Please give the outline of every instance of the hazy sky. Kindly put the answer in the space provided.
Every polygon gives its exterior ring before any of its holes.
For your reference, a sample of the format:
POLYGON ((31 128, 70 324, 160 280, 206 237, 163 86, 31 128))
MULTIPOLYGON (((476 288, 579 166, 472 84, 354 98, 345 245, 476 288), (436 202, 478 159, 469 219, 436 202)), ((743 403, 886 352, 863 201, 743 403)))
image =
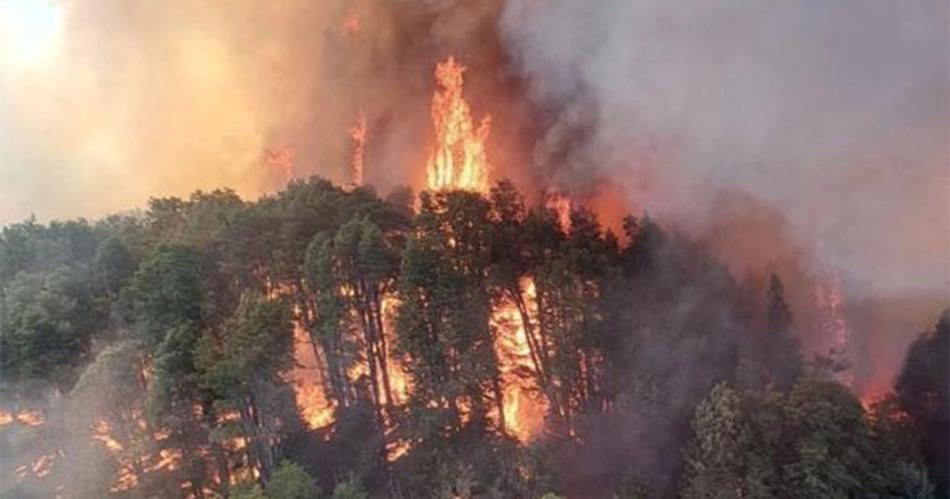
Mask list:
POLYGON ((946 290, 950 260, 949 8, 944 0, 853 0, 737 3, 727 0, 685 4, 656 0, 550 0, 232 1, 223 11, 207 1, 30 0, 0 2, 0 224, 35 214, 40 220, 92 216, 143 206, 148 197, 228 186, 249 198, 282 185, 287 175, 264 164, 265 149, 286 147, 295 153, 294 175, 316 173, 345 182, 350 143, 346 132, 361 112, 368 117, 370 179, 385 186, 417 176, 426 150, 431 70, 437 60, 454 53, 471 68, 466 91, 478 116, 490 111, 495 119, 489 146, 504 176, 527 168, 539 179, 571 187, 607 180, 635 205, 700 236, 736 219, 721 209, 723 197, 746 196, 784 220, 790 241, 851 282, 895 292, 946 290), (510 115, 520 101, 534 110, 526 141, 510 115), (516 165, 496 155, 520 148, 529 151, 516 165), (512 92, 504 78, 520 81, 512 92))
POLYGON ((305 124, 313 134, 326 133, 311 116, 334 122, 338 107, 320 102, 321 80, 312 68, 320 67, 322 52, 314 48, 326 29, 341 16, 334 2, 230 2, 223 13, 210 7, 213 3, 184 1, 152 2, 117 0, 68 1, 28 0, 0 3, 0 222, 16 221, 34 212, 41 219, 92 216, 142 206, 150 195, 182 195, 199 188, 231 187, 251 196, 287 180, 262 165, 265 147, 282 147, 300 135, 305 124))

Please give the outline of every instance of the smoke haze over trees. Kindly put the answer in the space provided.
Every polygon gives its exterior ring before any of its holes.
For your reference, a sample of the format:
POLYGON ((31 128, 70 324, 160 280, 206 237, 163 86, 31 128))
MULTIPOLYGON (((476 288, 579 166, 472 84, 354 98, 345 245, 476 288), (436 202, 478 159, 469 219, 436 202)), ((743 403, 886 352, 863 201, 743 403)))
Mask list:
MULTIPOLYGON (((947 89, 950 84, 948 9, 942 0, 810 2, 743 9, 722 0, 684 8, 653 0, 602 1, 592 6, 568 1, 446 0, 238 2, 225 12, 184 0, 156 3, 37 0, 29 10, 12 1, 1 9, 0 79, 0 222, 11 223, 35 213, 40 221, 79 216, 96 217, 138 207, 143 199, 228 186, 247 199, 279 189, 290 177, 316 174, 345 184, 351 151, 350 129, 360 118, 365 125, 366 180, 384 192, 401 185, 422 186, 431 85, 429 77, 436 62, 454 53, 468 68, 466 93, 478 115, 492 115, 492 131, 486 146, 493 162, 532 199, 551 187, 591 203, 617 233, 622 212, 648 210, 657 222, 709 243, 711 250, 740 280, 766 281, 771 273, 782 274, 801 324, 814 322, 812 284, 828 273, 838 275, 851 306, 850 319, 866 322, 852 357, 863 384, 890 384, 911 336, 892 332, 922 329, 921 314, 945 298, 950 276, 932 269, 950 267, 950 219, 945 206, 950 193, 947 89)), ((805 350, 825 349, 819 340, 803 338, 805 350)))
POLYGON ((475 498, 948 497, 948 309, 950 296, 950 7, 944 0, 810 0, 767 6, 712 0, 687 6, 660 0, 283 0, 233 0, 227 6, 191 1, 33 0, 0 2, 0 494, 13 497, 475 498))
POLYGON ((784 286, 776 275, 767 288, 747 289, 695 244, 641 216, 626 218, 624 244, 584 207, 572 210, 568 229, 552 210, 525 202, 509 182, 498 183, 488 196, 462 191, 423 192, 416 214, 401 196, 381 200, 370 188, 343 189, 315 177, 252 203, 229 191, 197 192, 187 199, 154 198, 143 215, 40 224, 28 219, 2 231, 2 425, 4 494, 13 497, 195 496, 270 497, 344 497, 611 497, 747 497, 946 497, 946 464, 947 392, 947 316, 912 345, 894 394, 866 407, 837 380, 835 363, 804 362, 794 336, 795 314, 783 300, 784 286), (503 332, 492 317, 495 306, 521 296, 531 359, 519 375, 531 380, 544 409, 543 425, 526 441, 516 438, 505 410, 503 360, 495 346, 503 332), (329 419, 319 427, 306 424, 293 375, 299 344, 318 353, 324 375, 316 381, 328 396, 329 419), (402 371, 408 379, 408 397, 396 396, 392 378, 402 371), (396 297, 394 322, 383 316, 385 297, 396 297))

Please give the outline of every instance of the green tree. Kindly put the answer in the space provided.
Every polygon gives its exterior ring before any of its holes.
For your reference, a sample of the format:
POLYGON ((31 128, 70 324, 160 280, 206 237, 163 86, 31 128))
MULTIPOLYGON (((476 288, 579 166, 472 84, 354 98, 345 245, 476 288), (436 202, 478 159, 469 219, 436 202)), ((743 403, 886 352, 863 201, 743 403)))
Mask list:
POLYGON ((313 479, 304 469, 297 464, 284 459, 274 471, 266 489, 267 496, 271 499, 316 499, 320 496, 320 492, 313 479))
POLYGON ((347 374, 356 361, 355 357, 359 347, 351 333, 352 329, 346 308, 346 302, 337 273, 337 263, 334 256, 333 238, 322 232, 315 235, 308 247, 303 271, 308 288, 312 294, 309 300, 312 313, 309 317, 305 316, 315 356, 318 360, 322 349, 328 390, 331 398, 341 407, 349 407, 354 401, 356 396, 347 374))
POLYGON ((198 323, 201 319, 202 290, 201 285, 202 274, 200 257, 196 250, 186 246, 175 245, 173 246, 161 246, 145 259, 132 277, 127 287, 123 289, 122 304, 125 319, 135 325, 143 338, 149 345, 156 345, 163 340, 168 330, 184 323, 198 323))
POLYGON ((349 475, 346 479, 339 482, 334 488, 331 499, 368 499, 369 495, 364 489, 361 484, 357 481, 353 475, 349 475))
POLYGON ((834 381, 805 379, 796 385, 788 396, 784 411, 791 454, 791 461, 783 464, 781 470, 784 477, 783 495, 795 498, 809 498, 820 497, 844 499, 861 495, 873 489, 875 471, 873 467, 871 442, 862 407, 857 399, 842 386, 834 381))
POLYGON ((103 240, 97 247, 93 263, 95 279, 105 292, 113 297, 135 270, 134 257, 125 244, 118 236, 113 235, 103 240))
POLYGON ((79 434, 88 434, 90 427, 99 435, 107 437, 119 444, 113 457, 119 466, 128 466, 140 481, 145 475, 148 454, 158 451, 149 427, 140 426, 145 406, 145 391, 146 381, 143 375, 144 361, 141 350, 133 342, 123 341, 111 345, 98 354, 94 362, 85 369, 70 394, 71 429, 79 434))
POLYGON ((950 309, 944 309, 934 329, 919 336, 908 349, 905 361, 895 386, 896 398, 899 405, 909 416, 920 437, 920 449, 936 487, 936 497, 941 499, 949 497, 950 469, 950 354, 950 309))
POLYGON ((288 401, 287 389, 283 376, 293 365, 293 337, 288 303, 280 299, 268 299, 252 293, 243 295, 234 314, 223 326, 223 334, 217 338, 203 336, 198 357, 199 368, 203 373, 203 384, 214 394, 221 409, 237 411, 239 415, 239 431, 245 440, 249 462, 258 470, 265 488, 276 465, 277 453, 284 433, 294 420, 290 415, 295 409, 292 398, 288 401))
MULTIPOLYGON (((750 414, 750 402, 745 395, 724 384, 718 384, 697 408, 692 425, 693 436, 684 456, 685 468, 682 496, 687 499, 712 498, 720 499, 739 498, 768 498, 777 495, 773 487, 776 481, 775 471, 771 465, 771 453, 778 451, 774 447, 764 446, 756 431, 756 421, 752 420, 765 414, 750 414)), ((769 430, 777 431, 780 427, 769 430)))
POLYGON ((105 324, 105 313, 95 300, 88 287, 79 281, 77 275, 68 267, 56 267, 47 271, 19 272, 8 285, 3 298, 0 314, 0 360, 6 381, 42 389, 56 388, 67 391, 77 379, 75 369, 88 353, 92 338, 105 324))
POLYGON ((333 239, 332 249, 335 274, 332 284, 343 291, 349 317, 356 317, 356 325, 362 333, 362 356, 367 367, 372 388, 372 398, 377 409, 393 403, 388 370, 388 343, 384 333, 382 304, 384 295, 389 291, 394 281, 398 263, 394 251, 386 244, 380 228, 365 218, 347 222, 340 227, 333 239))
POLYGON ((934 497, 935 489, 933 482, 929 477, 919 448, 922 435, 918 435, 915 425, 901 408, 893 396, 887 396, 873 404, 867 411, 866 416, 872 439, 874 465, 877 471, 875 475, 875 486, 882 490, 882 497, 929 499, 934 497))
POLYGON ((399 286, 400 301, 396 321, 398 352, 413 360, 404 366, 413 388, 399 429, 414 446, 410 462, 415 463, 413 468, 430 481, 416 487, 419 491, 432 489, 432 470, 438 469, 440 463, 459 459, 459 450, 468 445, 466 460, 497 459, 493 438, 504 426, 503 417, 490 418, 490 414, 503 415, 499 367, 494 346, 496 332, 491 325, 491 293, 488 283, 488 269, 490 262, 490 205, 482 196, 467 192, 446 192, 431 194, 424 192, 420 198, 421 209, 403 255, 399 286), (485 452, 475 452, 476 446, 485 452))
POLYGON ((477 194, 459 191, 430 195, 424 192, 420 198, 421 208, 416 227, 404 253, 400 285, 401 301, 397 319, 400 347, 413 361, 406 369, 413 382, 412 411, 415 422, 426 428, 415 436, 425 440, 459 431, 468 423, 484 428, 488 423, 488 412, 500 408, 501 400, 498 364, 494 349, 494 333, 490 325, 491 303, 486 279, 489 260, 489 203, 477 194))
POLYGON ((269 497, 264 491, 263 487, 258 483, 251 483, 241 483, 231 487, 228 496, 232 499, 269 499, 269 497))

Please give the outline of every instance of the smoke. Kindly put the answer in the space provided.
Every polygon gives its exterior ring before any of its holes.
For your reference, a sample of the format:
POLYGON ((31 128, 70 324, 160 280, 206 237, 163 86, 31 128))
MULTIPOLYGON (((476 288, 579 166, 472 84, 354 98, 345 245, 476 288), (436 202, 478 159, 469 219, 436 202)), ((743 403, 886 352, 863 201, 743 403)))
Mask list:
MULTIPOLYGON (((488 154, 505 177, 556 184, 577 195, 605 183, 625 194, 629 204, 700 238, 722 239, 720 232, 736 233, 737 199, 749 201, 748 210, 773 210, 784 225, 781 243, 806 251, 816 271, 835 270, 849 287, 870 295, 947 294, 950 259, 950 131, 948 6, 938 0, 809 2, 737 7, 724 0, 686 7, 651 0, 598 2, 590 6, 564 0, 453 0, 236 2, 224 12, 199 2, 40 1, 56 14, 33 22, 46 25, 45 43, 14 43, 13 23, 0 23, 0 218, 5 224, 34 213, 42 219, 100 215, 141 206, 147 198, 228 186, 249 197, 280 187, 289 177, 315 173, 347 183, 352 144, 347 132, 361 114, 367 118, 367 180, 385 190, 400 184, 420 185, 429 138, 428 109, 434 63, 454 53, 467 65, 466 92, 477 115, 494 116, 488 154), (267 150, 287 150, 294 161, 289 172, 267 166, 267 150)), ((742 252, 733 241, 728 251, 741 267, 748 254, 760 260, 758 236, 742 252)), ((4 16, 17 21, 17 7, 4 7, 4 16)))
POLYGON ((292 176, 301 177, 316 173, 340 183, 348 182, 353 145, 348 131, 362 115, 367 121, 366 180, 385 190, 401 184, 422 185, 430 130, 428 111, 434 63, 454 53, 470 68, 466 92, 499 108, 495 142, 496 156, 515 157, 525 120, 518 104, 509 98, 510 76, 485 68, 500 68, 501 49, 494 32, 501 1, 332 1, 232 2, 225 8, 187 0, 160 2, 38 0, 38 10, 14 5, 0 7, 0 15, 13 21, 0 24, 0 167, 0 222, 9 223, 35 213, 41 220, 101 215, 142 206, 150 196, 185 195, 196 189, 234 188, 249 198, 279 188, 292 176), (34 31, 45 33, 42 44, 28 40, 34 31), (19 23, 36 29, 14 30, 19 23), (268 165, 268 158, 280 158, 279 164, 268 165))
POLYGON ((874 335, 901 335, 905 340, 927 325, 948 296, 950 259, 950 99, 949 6, 938 0, 850 0, 737 6, 725 0, 685 6, 652 0, 607 0, 591 4, 559 0, 344 0, 229 3, 226 11, 194 1, 37 0, 40 10, 24 12, 17 2, 0 8, 0 224, 35 214, 41 219, 98 216, 143 205, 147 198, 228 186, 248 198, 280 188, 291 176, 319 175, 348 183, 353 144, 347 132, 362 115, 366 120, 365 180, 383 191, 399 185, 422 186, 431 133, 428 113, 434 64, 453 54, 467 67, 465 93, 476 116, 493 116, 487 154, 498 172, 528 190, 555 187, 591 202, 614 230, 623 210, 642 211, 704 243, 740 280, 763 283, 771 270, 782 275, 801 324, 814 323, 814 281, 831 272, 839 276, 857 323, 884 324, 874 335), (862 318, 863 304, 899 299, 915 306, 894 306, 888 320, 862 318), (292 165, 268 165, 268 151, 286 152, 292 165))
POLYGON ((546 115, 546 131, 534 151, 535 163, 566 185, 581 185, 597 178, 621 185, 638 206, 692 234, 703 237, 730 224, 722 210, 724 199, 743 198, 776 212, 787 224, 787 244, 806 250, 815 270, 834 269, 852 289, 880 296, 927 293, 946 297, 950 259, 950 161, 948 125, 949 49, 947 4, 936 0, 804 2, 739 6, 725 0, 682 5, 650 0, 594 2, 511 0, 502 19, 503 36, 510 44, 518 68, 529 82, 530 94, 546 115))

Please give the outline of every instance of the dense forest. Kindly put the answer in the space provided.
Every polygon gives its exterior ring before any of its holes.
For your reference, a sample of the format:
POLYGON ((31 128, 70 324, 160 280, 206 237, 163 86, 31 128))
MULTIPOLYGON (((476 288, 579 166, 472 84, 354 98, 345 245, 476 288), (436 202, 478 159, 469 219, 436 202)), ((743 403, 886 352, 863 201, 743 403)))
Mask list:
POLYGON ((950 317, 946 311, 913 343, 891 394, 865 407, 838 379, 848 362, 833 352, 807 359, 795 337, 795 312, 786 304, 781 276, 773 276, 764 290, 741 285, 699 246, 642 216, 625 218, 623 234, 613 234, 587 209, 571 210, 568 221, 544 206, 531 207, 509 182, 500 182, 486 195, 462 191, 394 193, 382 199, 370 187, 342 188, 320 178, 292 181, 284 191, 248 203, 231 191, 196 192, 187 199, 152 199, 143 213, 43 224, 30 220, 6 226, 0 238, 1 495, 5 497, 386 498, 948 498, 948 341, 950 317), (318 426, 305 421, 293 376, 301 343, 318 359, 319 383, 331 414, 318 426), (515 435, 503 391, 514 380, 531 387, 544 422, 528 439, 515 435), (503 332, 492 312, 507 303, 522 328, 527 355, 517 369, 506 369, 497 345, 503 332))

